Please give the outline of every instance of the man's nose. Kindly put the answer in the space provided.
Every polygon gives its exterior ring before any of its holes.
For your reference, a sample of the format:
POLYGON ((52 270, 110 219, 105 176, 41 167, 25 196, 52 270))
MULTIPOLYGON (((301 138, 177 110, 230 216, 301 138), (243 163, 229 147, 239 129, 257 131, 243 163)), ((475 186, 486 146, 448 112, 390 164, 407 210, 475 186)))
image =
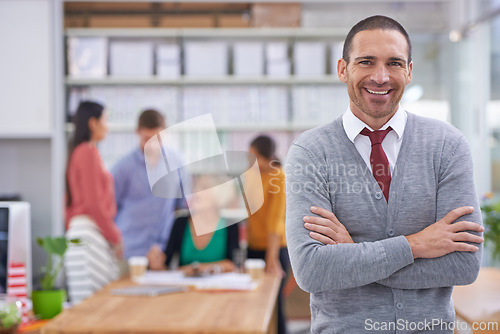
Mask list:
POLYGON ((371 77, 371 80, 378 84, 379 85, 381 85, 389 81, 389 72, 385 65, 386 64, 379 64, 374 67, 371 77))

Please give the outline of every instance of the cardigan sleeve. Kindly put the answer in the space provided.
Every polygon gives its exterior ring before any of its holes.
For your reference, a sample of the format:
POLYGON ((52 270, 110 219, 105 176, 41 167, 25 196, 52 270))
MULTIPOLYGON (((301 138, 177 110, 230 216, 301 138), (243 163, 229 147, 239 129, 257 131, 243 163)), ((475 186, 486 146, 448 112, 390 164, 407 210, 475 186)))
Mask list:
POLYGON ((97 150, 89 145, 81 144, 75 152, 72 158, 72 166, 77 169, 77 174, 79 179, 77 183, 78 189, 71 189, 73 195, 75 191, 79 191, 78 197, 82 203, 85 210, 95 221, 98 227, 106 240, 112 244, 117 244, 121 243, 121 233, 113 220, 116 213, 116 204, 115 206, 112 176, 104 170, 99 156, 97 150))
POLYGON ((310 207, 314 205, 325 208, 333 208, 329 192, 326 174, 314 166, 325 166, 309 150, 294 143, 290 148, 285 168, 286 184, 286 234, 292 269, 298 285, 307 292, 314 293, 331 290, 351 288, 366 285, 387 277, 414 261, 409 243, 403 235, 389 239, 351 244, 326 245, 309 237, 309 231, 304 227, 303 216, 311 215, 310 207), (305 167, 311 167, 304 173, 305 167))
MULTIPOLYGON (((471 284, 477 277, 481 265, 482 245, 474 244, 480 249, 476 252, 454 252, 438 258, 422 259, 416 259, 414 263, 404 268, 385 279, 376 282, 393 288, 406 289, 421 289, 471 284)), ((463 136, 458 139, 456 145, 445 156, 445 161, 442 163, 438 182, 436 206, 437 217, 436 221, 441 219, 450 211, 462 206, 474 206, 474 212, 459 218, 454 222, 467 221, 482 224, 481 212, 476 195, 473 179, 472 160, 468 144, 463 136)), ((467 231, 476 235, 482 235, 477 232, 467 231)))

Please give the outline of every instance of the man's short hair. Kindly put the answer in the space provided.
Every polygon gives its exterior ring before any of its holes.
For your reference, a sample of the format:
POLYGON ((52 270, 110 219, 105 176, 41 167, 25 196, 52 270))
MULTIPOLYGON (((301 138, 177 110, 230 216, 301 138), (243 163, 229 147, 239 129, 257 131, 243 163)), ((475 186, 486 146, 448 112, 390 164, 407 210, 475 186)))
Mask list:
POLYGON ((161 113, 154 109, 148 109, 143 111, 139 117, 138 122, 138 129, 143 128, 152 129, 161 128, 165 128, 166 126, 165 118, 164 117, 161 113))
POLYGON ((343 59, 347 62, 349 62, 349 56, 351 49, 352 45, 352 41, 355 35, 359 32, 369 30, 374 30, 378 29, 385 30, 395 30, 401 33, 405 38, 407 42, 408 48, 408 63, 410 63, 412 59, 412 45, 409 36, 407 32, 402 25, 395 20, 391 18, 386 16, 376 15, 367 18, 359 22, 353 26, 347 35, 344 43, 343 52, 343 59))

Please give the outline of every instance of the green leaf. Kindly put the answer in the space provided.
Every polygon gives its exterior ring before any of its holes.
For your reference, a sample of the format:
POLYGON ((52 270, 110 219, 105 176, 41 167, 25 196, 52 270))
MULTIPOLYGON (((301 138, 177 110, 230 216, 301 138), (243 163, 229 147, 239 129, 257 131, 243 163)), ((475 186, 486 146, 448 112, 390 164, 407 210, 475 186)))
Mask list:
POLYGON ((50 254, 61 256, 63 256, 67 248, 67 241, 65 237, 46 237, 44 240, 44 244, 43 246, 46 251, 50 254))
POLYGON ((63 257, 68 247, 68 243, 78 244, 81 242, 80 239, 74 239, 68 240, 64 237, 54 237, 48 236, 44 238, 37 238, 36 240, 39 245, 48 253, 48 257, 46 266, 42 267, 42 272, 44 275, 41 280, 42 290, 50 290, 54 288, 54 285, 58 275, 63 265, 63 257))
POLYGON ((498 213, 500 213, 500 201, 497 202, 497 203, 493 205, 493 210, 494 210, 498 213))
POLYGON ((481 208, 483 212, 483 222, 486 229, 484 233, 485 244, 487 245, 492 244, 492 255, 493 259, 500 260, 500 201, 495 202, 491 201, 487 201, 481 208))
POLYGON ((80 239, 76 238, 74 239, 70 239, 69 242, 75 244, 80 244, 82 243, 80 239))

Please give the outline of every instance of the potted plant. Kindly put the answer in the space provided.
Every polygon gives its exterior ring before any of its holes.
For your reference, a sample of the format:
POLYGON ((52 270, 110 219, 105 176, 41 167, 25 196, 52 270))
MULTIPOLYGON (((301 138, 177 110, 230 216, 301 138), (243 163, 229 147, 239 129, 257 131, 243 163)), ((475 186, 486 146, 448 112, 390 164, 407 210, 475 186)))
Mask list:
POLYGON ((485 195, 486 203, 480 207, 483 213, 483 221, 485 228, 484 237, 485 241, 485 245, 491 247, 492 251, 492 259, 496 261, 500 261, 500 200, 496 201, 492 201, 494 195, 490 193, 485 195))
POLYGON ((21 303, 10 298, 5 295, 0 295, 0 334, 4 334, 16 333, 17 329, 21 322, 21 303))
POLYGON ((42 319, 51 319, 62 311, 64 301, 66 300, 66 294, 64 289, 55 289, 55 282, 63 265, 63 257, 68 247, 68 243, 80 243, 79 239, 68 240, 64 237, 51 237, 50 236, 43 238, 37 238, 37 242, 48 254, 48 258, 46 266, 42 268, 43 277, 41 281, 41 290, 32 291, 33 312, 42 319))

